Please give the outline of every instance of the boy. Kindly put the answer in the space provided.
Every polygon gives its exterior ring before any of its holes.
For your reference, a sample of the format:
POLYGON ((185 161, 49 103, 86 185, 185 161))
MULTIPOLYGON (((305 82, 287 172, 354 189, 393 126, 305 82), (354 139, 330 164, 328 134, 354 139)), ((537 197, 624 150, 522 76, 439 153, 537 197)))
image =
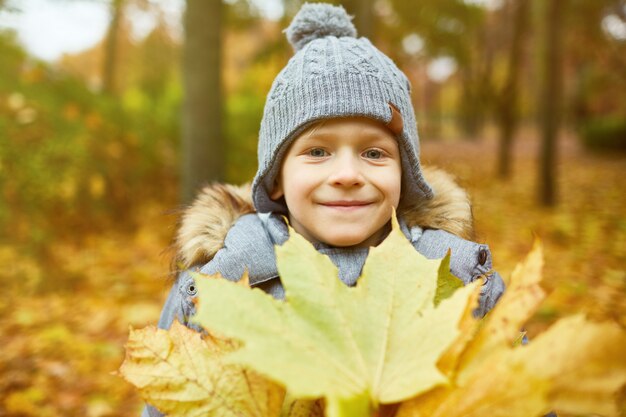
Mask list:
MULTIPOLYGON (((218 185, 206 188, 184 215, 177 239, 179 266, 209 274, 219 273, 227 279, 238 280, 247 269, 251 286, 260 288, 277 298, 284 298, 284 292, 276 269, 274 245, 281 245, 289 238, 285 216, 294 230, 312 242, 317 250, 329 256, 338 268, 340 279, 348 285, 355 285, 370 247, 377 245, 388 235, 393 208, 397 210, 402 230, 418 252, 430 258, 441 258, 451 249, 451 271, 466 283, 482 277, 486 278, 476 315, 481 316, 491 309, 504 289, 501 277, 491 269, 491 257, 487 246, 464 240, 471 232, 471 211, 465 194, 443 172, 428 170, 429 182, 424 178, 418 155, 418 139, 408 80, 392 61, 364 38, 357 39, 355 29, 343 8, 324 4, 305 4, 285 32, 296 53, 276 78, 268 95, 260 130, 258 152, 259 168, 252 186, 252 206, 246 189, 218 185)), ((158 327, 169 328, 174 318, 193 328, 188 319, 194 312, 195 283, 184 270, 178 276, 162 312, 158 327)), ((148 406, 143 415, 160 415, 148 406)))

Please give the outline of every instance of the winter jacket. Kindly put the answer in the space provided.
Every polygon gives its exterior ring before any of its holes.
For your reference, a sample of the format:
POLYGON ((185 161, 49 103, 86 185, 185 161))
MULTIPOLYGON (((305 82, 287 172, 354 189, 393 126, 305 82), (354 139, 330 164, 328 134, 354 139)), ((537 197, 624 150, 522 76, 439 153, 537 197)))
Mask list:
MULTIPOLYGON (((276 298, 283 298, 284 292, 276 269, 274 245, 281 245, 288 239, 288 229, 282 216, 275 214, 259 214, 253 210, 249 186, 212 185, 204 188, 193 204, 184 211, 176 239, 176 253, 175 262, 180 271, 163 308, 158 327, 168 329, 175 318, 192 329, 200 330, 188 320, 195 313, 193 300, 196 295, 196 287, 190 271, 212 274, 218 272, 227 279, 237 281, 247 269, 252 287, 259 287, 276 298)), ((503 280, 492 268, 491 254, 487 245, 472 242, 473 222, 470 203, 467 195, 448 174, 438 169, 424 168, 424 175, 435 191, 435 197, 418 205, 403 209, 398 215, 401 229, 417 251, 428 258, 442 258, 451 249, 451 272, 466 284, 481 277, 485 278, 475 316, 482 316, 494 306, 504 290, 503 280)), ((316 250, 329 256, 339 271, 339 278, 348 285, 355 285, 368 253, 368 248, 337 248, 317 243, 316 250)), ((148 406, 142 416, 161 416, 156 410, 148 406)))

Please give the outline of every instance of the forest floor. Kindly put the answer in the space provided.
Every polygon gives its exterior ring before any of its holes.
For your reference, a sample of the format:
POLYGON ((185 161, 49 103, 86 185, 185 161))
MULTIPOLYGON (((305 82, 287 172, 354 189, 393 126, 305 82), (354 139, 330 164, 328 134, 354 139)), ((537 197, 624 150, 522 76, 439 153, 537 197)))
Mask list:
MULTIPOLYGON (((147 203, 142 210, 141 227, 131 233, 118 230, 86 237, 80 246, 59 239, 45 265, 37 258, 10 244, 0 244, 0 280, 4 293, 0 303, 0 416, 81 416, 94 417, 117 416, 139 416, 143 404, 134 389, 114 373, 122 362, 129 326, 140 328, 156 322, 170 285, 168 280, 169 258, 165 251, 174 232, 176 219, 162 203, 147 203)), ((472 196, 478 241, 490 244, 496 268, 506 280, 517 262, 522 260, 537 237, 545 246, 544 286, 549 296, 527 327, 531 338, 559 317, 582 312, 595 319, 613 319, 626 326, 626 179, 626 155, 596 155, 581 149, 573 139, 565 137, 559 145, 558 165, 558 205, 550 210, 537 206, 538 140, 531 134, 516 141, 511 180, 495 180, 497 142, 490 137, 474 142, 448 142, 428 141, 422 142, 422 162, 452 172, 472 196)))

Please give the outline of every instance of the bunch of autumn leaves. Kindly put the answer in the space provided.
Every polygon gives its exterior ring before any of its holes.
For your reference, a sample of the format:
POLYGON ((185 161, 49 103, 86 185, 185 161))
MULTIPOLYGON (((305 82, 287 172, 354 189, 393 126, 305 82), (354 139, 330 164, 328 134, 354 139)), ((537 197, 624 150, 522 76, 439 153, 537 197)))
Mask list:
POLYGON ((198 313, 191 319, 207 330, 202 336, 175 321, 169 331, 149 327, 130 332, 125 361, 120 369, 122 376, 137 387, 145 400, 169 416, 262 417, 464 416, 521 417, 540 416, 552 410, 563 413, 615 416, 621 414, 619 392, 626 382, 626 332, 614 323, 592 323, 581 315, 561 319, 529 344, 521 345, 520 330, 546 295, 541 288, 542 251, 539 244, 513 272, 507 290, 495 308, 481 321, 473 317, 481 287, 481 280, 464 287, 449 271, 449 257, 430 261, 417 253, 394 222, 393 230, 384 242, 371 250, 356 287, 347 287, 338 279, 335 265, 295 232, 282 247, 276 247, 278 268, 286 293, 286 301, 279 301, 257 289, 250 289, 245 275, 237 284, 215 277, 196 275, 199 296, 198 313))

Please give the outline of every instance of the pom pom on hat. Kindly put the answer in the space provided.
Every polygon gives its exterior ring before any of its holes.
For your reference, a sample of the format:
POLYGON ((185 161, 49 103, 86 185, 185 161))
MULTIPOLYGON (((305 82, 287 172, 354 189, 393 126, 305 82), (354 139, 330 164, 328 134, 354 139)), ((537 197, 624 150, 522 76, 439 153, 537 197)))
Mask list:
POLYGON ((296 51, 300 50, 310 42, 316 39, 328 36, 343 37, 356 37, 357 33, 352 21, 352 17, 348 15, 343 7, 324 3, 305 3, 296 15, 289 26, 285 31, 288 41, 296 51))

